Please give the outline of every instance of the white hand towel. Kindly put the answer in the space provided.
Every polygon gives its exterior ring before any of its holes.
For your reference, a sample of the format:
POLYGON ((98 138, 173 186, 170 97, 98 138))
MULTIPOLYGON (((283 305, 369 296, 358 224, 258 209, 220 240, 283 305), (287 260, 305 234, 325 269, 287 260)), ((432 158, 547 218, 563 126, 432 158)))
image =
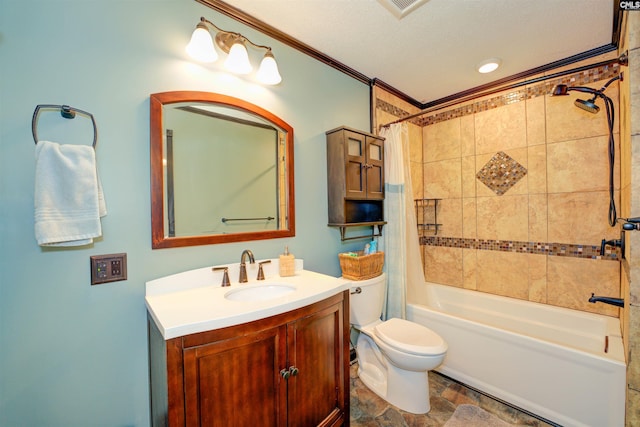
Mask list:
POLYGON ((95 150, 92 146, 82 145, 65 145, 47 141, 39 141, 36 146, 35 191, 35 234, 38 244, 42 246, 81 246, 91 244, 94 238, 102 235, 100 217, 106 216, 106 206, 96 166, 95 150))

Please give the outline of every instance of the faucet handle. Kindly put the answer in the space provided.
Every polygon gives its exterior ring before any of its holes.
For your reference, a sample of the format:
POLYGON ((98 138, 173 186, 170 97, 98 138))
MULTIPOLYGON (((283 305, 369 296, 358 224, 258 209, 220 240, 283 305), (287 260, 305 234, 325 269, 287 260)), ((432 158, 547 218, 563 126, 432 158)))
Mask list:
POLYGON ((271 260, 267 260, 257 263, 259 264, 259 268, 257 278, 257 280, 265 280, 263 269, 262 265, 267 263, 271 263, 271 260))
POLYGON ((224 270, 224 272, 221 287, 226 287, 230 286, 230 282, 228 274, 228 267, 226 266, 224 267, 216 267, 212 268, 212 271, 220 271, 224 270))

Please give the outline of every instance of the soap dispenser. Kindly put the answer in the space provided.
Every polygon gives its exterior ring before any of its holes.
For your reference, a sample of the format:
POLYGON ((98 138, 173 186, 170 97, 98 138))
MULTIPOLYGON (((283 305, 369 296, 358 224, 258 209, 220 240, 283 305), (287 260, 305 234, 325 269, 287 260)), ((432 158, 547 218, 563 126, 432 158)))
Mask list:
POLYGON ((295 259, 294 255, 289 253, 288 246, 285 246, 285 250, 283 254, 280 255, 279 260, 279 274, 281 277, 292 276, 295 274, 295 259))

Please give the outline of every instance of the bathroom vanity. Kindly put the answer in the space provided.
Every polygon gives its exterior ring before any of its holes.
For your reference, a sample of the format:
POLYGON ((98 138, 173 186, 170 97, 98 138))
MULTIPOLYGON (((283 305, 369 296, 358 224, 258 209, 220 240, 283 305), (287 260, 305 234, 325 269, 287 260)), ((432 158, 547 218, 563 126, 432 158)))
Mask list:
MULTIPOLYGON (((304 270, 301 261, 297 259, 296 275, 289 277, 277 276, 277 259, 265 267, 266 280, 237 284, 235 266, 228 266, 232 286, 221 287, 221 272, 215 272, 209 267, 147 282, 146 304, 148 309, 152 421, 153 426, 246 426, 337 426, 349 424, 349 371, 348 342, 349 328, 348 281, 304 270)), ((257 266, 247 265, 248 277, 255 278, 257 266)))

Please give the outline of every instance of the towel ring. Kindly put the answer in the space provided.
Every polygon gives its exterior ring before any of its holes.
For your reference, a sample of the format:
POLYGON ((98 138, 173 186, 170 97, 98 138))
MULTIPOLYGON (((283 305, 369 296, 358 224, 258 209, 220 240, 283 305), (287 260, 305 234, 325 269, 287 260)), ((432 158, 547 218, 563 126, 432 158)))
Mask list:
POLYGON ((76 113, 82 114, 87 116, 91 119, 93 126, 94 134, 93 145, 94 150, 97 143, 97 126, 94 118, 92 114, 82 110, 65 105, 41 104, 37 105, 33 115, 32 122, 32 132, 36 146, 38 141, 37 132, 37 123, 38 117, 40 110, 44 108, 53 109, 59 109, 62 117, 68 119, 72 119, 76 117, 76 113))

